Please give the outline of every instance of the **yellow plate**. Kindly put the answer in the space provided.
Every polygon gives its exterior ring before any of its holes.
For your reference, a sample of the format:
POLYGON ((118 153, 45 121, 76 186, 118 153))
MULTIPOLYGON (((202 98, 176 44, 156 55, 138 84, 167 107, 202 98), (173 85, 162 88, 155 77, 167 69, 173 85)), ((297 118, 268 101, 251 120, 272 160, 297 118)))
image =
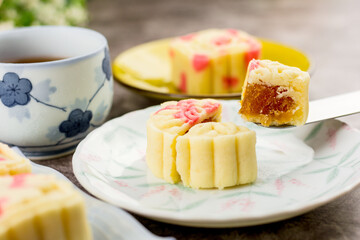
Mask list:
MULTIPOLYGON (((113 63, 113 71, 115 79, 119 81, 124 86, 140 94, 150 97, 165 100, 191 98, 207 98, 230 99, 239 99, 242 93, 234 93, 217 95, 213 94, 209 95, 191 95, 178 92, 172 85, 170 79, 170 63, 168 49, 170 39, 164 39, 139 45, 132 48, 122 53, 116 57, 113 63)), ((289 46, 263 39, 260 39, 263 47, 262 52, 262 58, 272 60, 278 61, 286 65, 298 67, 304 71, 310 71, 310 60, 305 54, 300 51, 289 46)))

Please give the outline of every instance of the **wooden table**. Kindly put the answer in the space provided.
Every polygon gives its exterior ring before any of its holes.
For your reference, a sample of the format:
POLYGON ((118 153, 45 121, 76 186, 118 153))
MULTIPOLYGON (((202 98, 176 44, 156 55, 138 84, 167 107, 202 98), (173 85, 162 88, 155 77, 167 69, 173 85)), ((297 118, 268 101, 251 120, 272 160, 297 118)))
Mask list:
MULTIPOLYGON (((353 91, 360 89, 360 26, 360 1, 354 0, 337 1, 333 0, 296 1, 278 0, 269 1, 265 0, 231 0, 227 1, 213 0, 181 1, 159 0, 89 0, 89 9, 91 18, 89 27, 104 34, 108 39, 111 55, 113 59, 121 52, 138 44, 157 39, 213 27, 242 29, 256 36, 270 39, 294 46, 307 52, 316 64, 316 69, 310 84, 310 100, 316 99, 353 91)), ((155 221, 135 215, 134 216, 153 233, 163 236, 173 236, 179 239, 330 239, 360 239, 360 189, 358 188, 350 193, 326 205, 308 213, 288 220, 260 226, 226 229, 205 229, 177 226, 155 221)), ((118 117, 128 112, 159 103, 158 101, 149 99, 135 94, 115 83, 115 93, 113 105, 109 119, 118 117)), ((57 169, 73 181, 76 185, 80 186, 73 174, 71 164, 72 155, 58 159, 42 161, 38 163, 57 169)), ((355 127, 360 128, 359 115, 341 119, 355 127)))

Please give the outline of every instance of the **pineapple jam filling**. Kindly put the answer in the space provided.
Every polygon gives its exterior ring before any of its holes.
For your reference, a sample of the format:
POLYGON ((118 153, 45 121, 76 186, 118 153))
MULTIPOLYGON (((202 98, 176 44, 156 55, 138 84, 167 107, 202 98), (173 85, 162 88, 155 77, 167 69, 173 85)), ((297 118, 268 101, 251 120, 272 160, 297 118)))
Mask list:
POLYGON ((295 102, 292 98, 286 95, 287 89, 284 88, 278 85, 274 86, 270 86, 265 84, 260 84, 257 83, 253 84, 248 84, 246 89, 247 93, 246 92, 247 97, 243 100, 241 109, 240 110, 240 114, 244 114, 248 116, 255 116, 260 115, 260 123, 268 127, 272 121, 276 120, 279 124, 290 121, 293 115, 293 111, 294 111, 296 107, 295 102))

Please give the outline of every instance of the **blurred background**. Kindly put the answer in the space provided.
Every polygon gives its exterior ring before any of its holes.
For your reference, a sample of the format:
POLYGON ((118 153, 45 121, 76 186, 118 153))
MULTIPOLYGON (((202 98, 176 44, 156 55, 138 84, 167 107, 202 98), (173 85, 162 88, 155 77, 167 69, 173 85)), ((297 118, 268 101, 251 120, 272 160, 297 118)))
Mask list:
POLYGON ((114 57, 122 51, 143 42, 182 34, 212 27, 229 28, 237 28, 259 37, 266 38, 296 47, 306 52, 311 58, 316 68, 310 91, 310 95, 312 99, 328 96, 330 89, 336 88, 336 92, 346 92, 350 90, 360 88, 360 81, 355 80, 359 75, 359 64, 357 60, 360 52, 360 46, 356 42, 360 35, 358 10, 360 5, 358 0, 314 0, 294 1, 280 0, 210 0, 179 1, 173 0, 71 0, 0 0, 0 29, 6 29, 14 27, 36 25, 72 25, 89 27, 103 33, 108 39, 114 57))
POLYGON ((7 29, 15 27, 31 26, 36 25, 66 25, 85 26, 88 21, 88 14, 86 6, 86 0, 0 0, 0 29, 7 29))
POLYGON ((265 38, 295 47, 305 52, 311 59, 314 71, 310 87, 310 99, 316 99, 360 89, 360 71, 358 57, 360 53, 360 45, 356 43, 360 36, 359 17, 360 2, 356 0, 305 0, 301 1, 273 0, 196 0, 190 1, 162 0, 35 0, 0 0, 0 30, 23 26, 38 25, 71 25, 88 27, 103 33, 108 40, 111 53, 113 59, 123 51, 133 46, 149 41, 183 34, 208 28, 234 28, 243 30, 258 37, 265 38))

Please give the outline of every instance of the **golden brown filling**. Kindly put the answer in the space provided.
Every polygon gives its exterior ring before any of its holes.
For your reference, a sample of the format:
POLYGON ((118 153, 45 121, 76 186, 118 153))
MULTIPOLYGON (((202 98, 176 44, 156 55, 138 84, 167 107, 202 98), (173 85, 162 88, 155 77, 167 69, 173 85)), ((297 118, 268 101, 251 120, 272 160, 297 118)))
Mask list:
POLYGON ((287 92, 287 89, 284 89, 277 85, 275 86, 270 86, 263 84, 259 84, 248 84, 246 87, 246 91, 243 97, 241 105, 240 113, 246 117, 261 117, 257 120, 263 125, 268 126, 274 121, 278 124, 282 124, 288 122, 293 117, 292 111, 295 106, 295 101, 291 97, 287 96, 283 96, 279 97, 281 93, 287 92))

